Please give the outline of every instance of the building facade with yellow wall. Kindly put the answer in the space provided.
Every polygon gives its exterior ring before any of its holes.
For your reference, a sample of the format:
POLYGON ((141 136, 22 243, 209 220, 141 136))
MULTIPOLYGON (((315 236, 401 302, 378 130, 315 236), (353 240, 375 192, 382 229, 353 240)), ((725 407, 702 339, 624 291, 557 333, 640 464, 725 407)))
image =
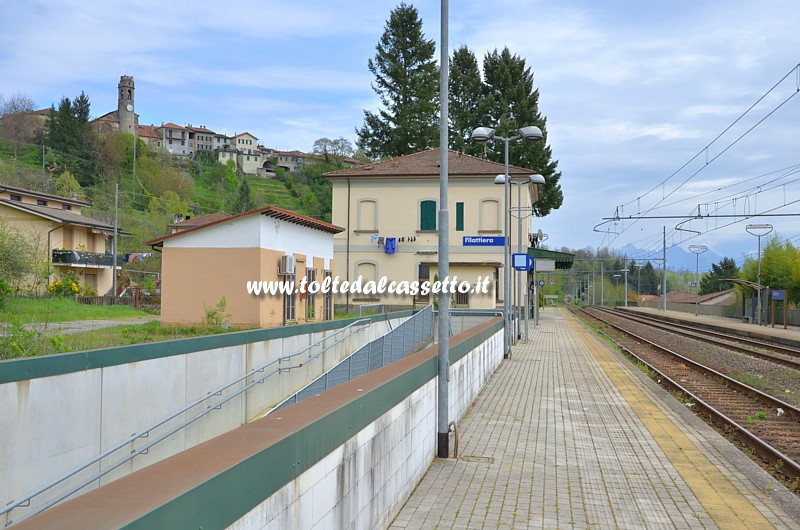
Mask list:
MULTIPOLYGON (((390 281, 434 280, 438 270, 439 149, 433 149, 367 165, 331 172, 324 175, 333 185, 332 223, 345 229, 334 236, 335 276, 351 282, 360 276, 365 280, 377 280, 385 276, 390 281)), ((494 184, 495 176, 505 173, 503 165, 450 150, 448 160, 449 172, 449 276, 476 285, 489 278, 487 294, 459 293, 451 297, 455 307, 494 308, 503 302, 504 247, 497 244, 504 235, 504 212, 508 212, 504 197, 504 186, 494 184)), ((392 305, 426 304, 431 298, 384 294, 339 294, 335 300, 337 304, 385 303, 392 305)), ((512 252, 516 252, 521 237, 523 252, 527 251, 531 230, 531 218, 523 219, 522 233, 518 233, 516 217, 511 219, 512 252)), ((514 184, 511 188, 511 208, 518 207, 518 194, 523 211, 538 197, 536 186, 524 186, 519 191, 514 184)), ((533 170, 511 166, 509 172, 513 179, 529 177, 533 170)))
MULTIPOLYGON (((90 202, 9 186, 0 185, 0 219, 11 229, 24 238, 34 252, 36 263, 34 275, 43 276, 45 266, 48 270, 46 283, 52 282, 58 273, 69 271, 76 273, 83 284, 88 285, 102 295, 112 289, 113 277, 113 255, 107 251, 107 244, 113 236, 114 229, 112 225, 81 215, 81 208, 91 206, 90 202)), ((23 291, 33 289, 43 293, 46 284, 37 283, 33 275, 29 278, 20 278, 18 287, 23 291)))

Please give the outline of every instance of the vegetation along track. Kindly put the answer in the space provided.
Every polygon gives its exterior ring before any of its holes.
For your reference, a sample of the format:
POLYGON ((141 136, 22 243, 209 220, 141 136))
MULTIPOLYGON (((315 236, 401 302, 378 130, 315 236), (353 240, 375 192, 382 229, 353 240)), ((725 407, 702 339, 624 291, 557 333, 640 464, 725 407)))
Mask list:
POLYGON ((645 364, 656 373, 657 381, 686 396, 686 404, 698 412, 701 416, 750 448, 777 474, 791 481, 790 487, 796 491, 800 484, 800 410, 794 405, 726 375, 720 370, 707 365, 700 359, 710 359, 736 372, 750 364, 771 365, 768 370, 761 366, 761 378, 771 370, 796 371, 758 359, 747 358, 742 354, 726 351, 722 347, 676 335, 648 324, 631 321, 623 314, 606 312, 595 309, 580 310, 583 318, 617 343, 629 354, 645 364), (725 357, 740 356, 738 365, 725 357))

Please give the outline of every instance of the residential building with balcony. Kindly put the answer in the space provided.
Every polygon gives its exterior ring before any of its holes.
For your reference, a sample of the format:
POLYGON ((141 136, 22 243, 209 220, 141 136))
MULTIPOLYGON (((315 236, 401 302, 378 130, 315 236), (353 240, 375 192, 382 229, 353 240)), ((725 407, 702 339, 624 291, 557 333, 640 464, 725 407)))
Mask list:
POLYGON ((202 126, 197 127, 190 124, 186 128, 188 132, 188 137, 189 155, 192 156, 197 152, 202 151, 211 151, 215 149, 215 141, 216 133, 202 126))
POLYGON ((171 123, 165 123, 155 131, 162 136, 162 144, 172 155, 188 157, 190 153, 189 143, 189 132, 187 128, 171 123))
MULTIPOLYGON (((96 289, 99 294, 104 294, 112 288, 113 278, 113 256, 107 249, 108 240, 113 237, 114 226, 82 215, 81 209, 92 205, 88 202, 75 198, 68 198, 4 185, 0 185, 0 218, 9 228, 25 238, 34 250, 37 265, 50 265, 49 283, 53 281, 59 272, 71 271, 76 273, 83 283, 96 289)), ((29 287, 34 284, 33 278, 21 280, 22 285, 29 287)), ((121 259, 116 268, 121 268, 121 259)), ((39 286, 40 292, 45 286, 39 286)))

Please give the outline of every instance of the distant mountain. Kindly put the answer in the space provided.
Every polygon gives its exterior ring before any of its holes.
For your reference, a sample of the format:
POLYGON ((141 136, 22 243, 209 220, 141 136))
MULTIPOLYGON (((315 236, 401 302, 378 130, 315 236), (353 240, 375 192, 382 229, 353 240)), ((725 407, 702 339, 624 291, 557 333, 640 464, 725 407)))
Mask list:
MULTIPOLYGON (((667 269, 674 271, 686 270, 691 271, 695 271, 697 256, 687 249, 679 247, 667 248, 667 269)), ((659 261, 652 261, 653 267, 660 268, 662 255, 661 251, 654 253, 636 247, 632 245, 627 245, 614 251, 627 256, 629 260, 634 258, 638 261, 645 262, 649 260, 640 258, 642 256, 648 256, 652 259, 655 258, 659 261)), ((718 263, 724 258, 710 249, 699 256, 699 272, 708 271, 713 263, 718 263)))

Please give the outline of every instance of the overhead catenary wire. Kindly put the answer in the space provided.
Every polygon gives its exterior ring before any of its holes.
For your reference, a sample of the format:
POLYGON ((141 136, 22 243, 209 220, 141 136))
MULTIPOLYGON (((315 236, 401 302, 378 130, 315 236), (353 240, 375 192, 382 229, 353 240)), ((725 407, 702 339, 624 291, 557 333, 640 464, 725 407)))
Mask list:
MULTIPOLYGON (((622 219, 625 207, 635 203, 637 207, 637 211, 641 213, 641 203, 643 198, 660 188, 663 190, 662 197, 645 211, 645 215, 661 206, 663 202, 683 187, 697 175, 713 163, 797 95, 800 90, 800 82, 793 92, 768 113, 714 156, 706 159, 706 163, 677 186, 669 192, 666 191, 666 183, 687 167, 701 155, 708 155, 708 149, 712 146, 734 126, 740 121, 787 79, 791 74, 797 72, 800 76, 800 64, 797 64, 754 103, 711 141, 674 172, 643 194, 633 200, 618 206, 615 210, 614 217, 620 217, 621 227, 615 231, 608 230, 604 233, 602 244, 611 244, 636 224, 637 219, 626 225, 622 219)), ((596 226, 594 231, 605 232, 602 230, 598 230, 596 226)), ((696 201, 696 196, 691 199, 696 201)))

